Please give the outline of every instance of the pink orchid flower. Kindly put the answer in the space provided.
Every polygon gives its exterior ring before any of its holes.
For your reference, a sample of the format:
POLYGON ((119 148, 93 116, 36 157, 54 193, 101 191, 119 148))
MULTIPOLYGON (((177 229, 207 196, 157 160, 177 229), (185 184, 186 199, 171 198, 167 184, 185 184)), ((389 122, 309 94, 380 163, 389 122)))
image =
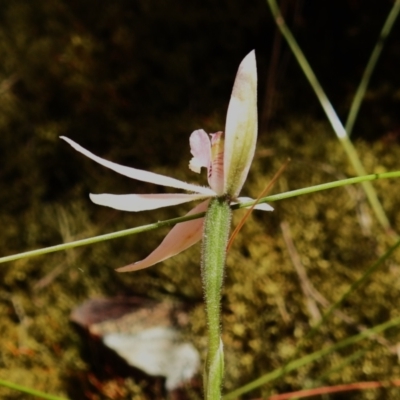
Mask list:
MULTIPOLYGON (((120 210, 136 212, 180 204, 195 200, 204 200, 190 211, 187 215, 196 214, 206 211, 211 197, 226 196, 233 204, 252 200, 247 197, 238 197, 247 176, 254 155, 257 137, 257 75, 255 54, 253 50, 244 59, 239 67, 228 108, 225 131, 225 135, 221 132, 210 134, 211 140, 204 130, 195 130, 190 137, 190 146, 193 157, 190 162, 189 168, 196 173, 200 173, 202 167, 207 168, 209 188, 187 183, 173 178, 150 172, 120 165, 101 158, 88 151, 67 137, 60 137, 70 144, 74 149, 100 164, 118 173, 137 180, 185 190, 193 193, 159 194, 130 194, 124 195, 102 194, 90 194, 90 198, 94 203, 120 210)), ((177 254, 198 242, 202 238, 204 217, 194 220, 178 223, 167 235, 159 246, 145 259, 118 269, 121 272, 134 271, 149 267, 177 254)), ((273 211, 272 207, 267 204, 259 204, 254 208, 266 211, 273 211)))

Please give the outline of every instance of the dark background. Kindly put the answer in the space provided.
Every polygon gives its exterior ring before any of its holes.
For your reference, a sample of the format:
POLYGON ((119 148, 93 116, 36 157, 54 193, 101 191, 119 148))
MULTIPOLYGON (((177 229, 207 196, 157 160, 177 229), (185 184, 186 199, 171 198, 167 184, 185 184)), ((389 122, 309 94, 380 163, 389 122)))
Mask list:
MULTIPOLYGON (((252 167, 253 196, 260 192, 286 156, 295 156, 279 190, 330 181, 354 174, 338 145, 315 96, 283 38, 280 42, 267 3, 261 0, 191 0, 50 1, 0 0, 0 242, 1 256, 183 215, 180 209, 157 210, 151 213, 128 214, 92 205, 87 193, 148 193, 164 189, 118 176, 72 150, 59 136, 67 136, 106 159, 192 181, 186 171, 189 155, 188 137, 198 127, 213 133, 223 128, 232 85, 240 61, 252 48, 256 50, 259 78, 259 160, 276 149, 276 167, 267 157, 252 167)), ((296 278, 280 240, 279 221, 291 214, 298 241, 305 238, 300 251, 308 257, 317 287, 332 286, 334 299, 338 288, 355 280, 348 269, 364 271, 375 258, 375 233, 366 239, 355 220, 355 205, 344 194, 340 199, 312 196, 299 206, 288 201, 269 216, 254 217, 255 224, 240 237, 235 255, 245 267, 228 275, 224 314, 229 328, 235 322, 245 325, 243 337, 233 335, 227 349, 237 343, 237 374, 230 373, 230 389, 238 386, 283 363, 278 352, 280 343, 293 343, 294 332, 308 324, 296 278), (266 277, 281 284, 279 294, 287 305, 290 322, 283 321, 266 277), (247 370, 239 362, 256 353, 247 370), (248 319, 234 312, 245 303, 248 319), (253 281, 246 270, 258 262, 253 281), (272 347, 268 361, 264 356, 264 345, 272 347), (266 303, 273 311, 264 316, 266 303)), ((137 293, 157 298, 166 295, 197 302, 203 311, 201 285, 198 270, 198 251, 195 257, 186 255, 137 274, 118 275, 112 269, 144 257, 160 241, 166 229, 102 244, 0 266, 3 337, 16 338, 21 323, 7 296, 19 296, 32 323, 27 347, 39 348, 34 359, 11 356, 10 365, 0 364, 1 377, 15 381, 13 373, 27 385, 42 387, 41 365, 52 379, 46 390, 51 393, 63 390, 67 381, 70 391, 84 392, 90 384, 83 366, 79 357, 88 349, 68 325, 68 314, 77 304, 97 294, 137 293), (33 374, 40 376, 39 383, 30 380, 33 374)), ((283 0, 280 4, 294 34, 340 117, 344 122, 361 75, 393 2, 388 0, 358 1, 283 0)), ((396 23, 380 58, 353 132, 368 171, 398 169, 398 157, 387 145, 397 144, 400 131, 400 22, 396 23)), ((361 293, 355 305, 347 305, 362 323, 378 324, 396 300, 397 292, 381 286, 374 293, 361 293)), ((388 186, 379 193, 395 222, 398 201, 382 194, 396 193, 397 188, 388 186)), ((397 360, 382 370, 382 379, 396 373, 397 360)), ((362 364, 354 367, 354 380, 366 380, 362 364)), ((200 325, 194 334, 201 338, 206 327, 200 325)), ((380 278, 390 286, 392 277, 387 274, 380 278)), ((325 343, 325 337, 314 343, 317 350, 325 343)), ((292 388, 285 381, 280 391, 292 388)), ((353 334, 345 329, 337 337, 353 334)), ((293 386, 303 383, 301 374, 293 386)))
MULTIPOLYGON (((0 155, 8 167, 3 168, 3 183, 19 174, 26 174, 35 164, 42 181, 48 183, 42 194, 45 201, 64 196, 78 180, 79 166, 74 170, 73 164, 80 163, 65 145, 57 141, 60 135, 69 136, 95 152, 105 155, 118 152, 120 161, 147 168, 153 164, 174 164, 177 155, 187 151, 187 137, 191 131, 199 127, 215 131, 222 128, 233 79, 240 60, 252 49, 256 48, 259 72, 259 96, 261 129, 268 128, 294 117, 325 119, 321 108, 295 60, 283 40, 272 53, 276 32, 266 1, 150 1, 146 0, 106 2, 78 1, 17 1, 2 1, 0 17, 0 72, 2 91, 0 118, 1 138, 0 155), (17 154, 29 145, 33 151, 23 153, 24 165, 14 165, 17 154), (266 84, 268 71, 273 78, 268 88, 266 84), (218 123, 212 120, 218 115, 218 123)), ((315 1, 286 0, 281 3, 287 20, 338 113, 344 119, 363 70, 391 6, 391 1, 315 1)), ((399 28, 398 23, 388 41, 373 78, 353 136, 371 140, 399 131, 399 79, 398 68, 400 55, 399 28)))

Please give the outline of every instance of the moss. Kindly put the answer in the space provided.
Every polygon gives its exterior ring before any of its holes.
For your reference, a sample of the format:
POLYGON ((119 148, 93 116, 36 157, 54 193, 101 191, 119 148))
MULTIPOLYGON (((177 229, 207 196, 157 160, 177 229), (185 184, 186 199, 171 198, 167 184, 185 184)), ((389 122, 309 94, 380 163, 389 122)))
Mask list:
MULTIPOLYGON (((346 324, 340 316, 332 317, 302 349, 296 346, 309 330, 313 322, 307 300, 283 239, 280 224, 286 221, 294 244, 311 283, 329 302, 333 302, 387 249, 389 242, 377 225, 359 187, 353 186, 277 202, 273 213, 254 212, 236 239, 228 257, 223 304, 223 324, 226 355, 226 390, 231 390, 289 361, 296 351, 299 356, 315 351, 358 332, 359 326, 373 326, 398 315, 395 305, 400 292, 400 281, 397 277, 399 258, 397 253, 343 304, 342 309, 353 321, 346 324)), ((198 246, 153 268, 133 274, 118 275, 111 269, 143 257, 161 240, 166 231, 162 230, 39 258, 19 261, 2 267, 1 329, 6 339, 1 342, 1 378, 30 385, 50 393, 69 394, 76 398, 78 392, 93 393, 94 398, 109 398, 114 376, 94 386, 90 376, 93 366, 82 341, 68 322, 70 310, 89 297, 101 294, 146 294, 156 298, 174 298, 198 304, 191 313, 191 322, 186 333, 204 354, 205 345, 204 336, 205 331, 199 263, 200 250, 198 246)), ((307 123, 307 128, 296 122, 268 134, 260 133, 258 151, 245 192, 254 196, 261 191, 286 157, 291 156, 291 163, 272 191, 277 192, 337 179, 352 174, 339 145, 329 134, 325 125, 307 123), (313 139, 307 142, 304 132, 313 139)), ((33 199, 31 206, 16 219, 11 219, 3 213, 3 220, 9 222, 2 232, 2 244, 11 243, 9 252, 70 240, 182 214, 184 207, 134 215, 96 207, 81 199, 84 190, 77 185, 72 202, 55 202, 44 205, 33 199)), ((387 346, 373 341, 365 348, 363 343, 338 352, 314 365, 307 366, 272 384, 271 389, 276 391, 302 387, 304 382, 323 384, 368 380, 387 380, 399 373, 396 359, 387 346), (362 355, 346 366, 346 358, 358 350, 362 355), (343 365, 339 372, 331 372, 339 365, 343 365)), ((395 170, 400 149, 396 146, 385 147, 381 142, 370 145, 358 141, 356 145, 368 171, 395 170)), ((396 223, 400 220, 393 181, 386 180, 375 183, 390 220, 396 223)), ((152 389, 132 380, 117 381, 123 397, 155 398, 152 389)), ((187 160, 181 160, 182 168, 175 170, 163 168, 158 171, 191 180, 190 172, 184 173, 187 160)), ((381 398, 383 391, 375 391, 375 395, 359 394, 351 398, 381 398)), ((387 336, 388 344, 399 340, 392 330, 387 336)), ((234 214, 235 225, 243 215, 243 210, 234 214)), ((107 177, 105 185, 113 187, 113 177, 107 177)), ((5 396, 12 396, 8 390, 2 389, 5 396)))
MULTIPOLYGON (((271 24, 265 8, 248 8, 248 2, 226 1, 187 11, 185 2, 177 2, 173 7, 164 2, 127 1, 92 7, 91 2, 57 1, 13 1, 3 7, 0 28, 0 156, 2 163, 0 174, 0 253, 6 255, 182 215, 190 208, 185 206, 145 213, 129 214, 95 206, 88 200, 88 192, 145 193, 162 189, 121 177, 73 153, 59 142, 58 135, 68 135, 100 155, 116 161, 191 181, 202 180, 187 170, 189 133, 199 127, 213 132, 223 127, 225 109, 237 63, 251 43, 263 42, 271 24)), ((377 224, 360 186, 352 186, 278 202, 273 213, 254 212, 236 239, 228 257, 223 303, 223 325, 226 356, 226 391, 233 389, 283 365, 295 355, 303 356, 357 333, 361 326, 370 327, 398 316, 399 280, 399 252, 395 253, 369 280, 346 300, 341 309, 351 320, 335 315, 302 347, 298 346, 316 320, 282 235, 281 223, 285 222, 309 281, 331 304, 388 249, 390 242, 377 224)), ((101 374, 87 344, 69 323, 69 311, 88 298, 97 295, 147 295, 157 299, 172 298, 193 304, 190 323, 185 333, 205 355, 205 324, 200 275, 199 246, 143 272, 120 275, 113 269, 144 257, 161 241, 167 229, 152 232, 64 252, 2 265, 0 271, 0 378, 75 399, 156 399, 164 397, 161 386, 145 380, 101 374)), ((256 157, 243 193, 257 197, 287 157, 292 160, 272 191, 277 193, 354 175, 353 170, 329 128, 314 116, 296 117, 309 105, 307 93, 293 89, 297 84, 304 89, 304 83, 286 79, 286 92, 279 93, 281 117, 286 122, 260 133, 256 157)), ((249 398, 316 385, 372 380, 387 380, 399 376, 398 356, 391 349, 399 340, 398 330, 392 328, 379 341, 369 340, 342 350, 249 394, 249 398)), ((380 118, 363 116, 361 123, 370 137, 378 122, 385 137, 373 143, 358 141, 354 143, 368 172, 399 170, 400 147, 396 141, 396 116, 389 120, 385 105, 378 104, 382 97, 390 97, 387 87, 396 87, 397 63, 391 59, 381 74, 381 86, 368 93, 368 109, 380 118)), ((394 229, 399 233, 398 179, 373 182, 394 229)), ((396 389, 346 393, 348 399, 396 399, 396 389)), ((183 392, 188 399, 201 399, 201 384, 183 392)), ((25 398, 21 394, 0 387, 1 399, 25 398)), ((259 50, 260 75, 267 62, 259 50)), ((243 210, 234 214, 235 225, 243 215, 243 210)), ((365 18, 368 27, 378 18, 365 18)), ((400 54, 393 43, 392 55, 400 54)), ((398 95, 390 103, 395 109, 398 95)))

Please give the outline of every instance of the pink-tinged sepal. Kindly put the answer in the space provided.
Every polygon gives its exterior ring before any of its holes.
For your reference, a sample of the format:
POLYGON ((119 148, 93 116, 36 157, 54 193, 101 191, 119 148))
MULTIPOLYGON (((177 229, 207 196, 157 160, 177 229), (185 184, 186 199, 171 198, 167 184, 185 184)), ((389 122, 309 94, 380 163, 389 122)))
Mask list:
POLYGON ((159 185, 181 189, 210 196, 215 195, 214 191, 209 188, 187 183, 167 176, 129 167, 123 166, 113 162, 104 159, 95 155, 70 139, 62 136, 60 138, 64 140, 72 146, 77 151, 96 162, 120 174, 128 177, 134 179, 159 185))
POLYGON ((257 137, 257 74, 255 52, 251 51, 243 60, 239 67, 236 77, 228 109, 225 130, 224 178, 224 192, 232 198, 236 198, 239 194, 242 187, 246 179, 254 155, 257 137))
MULTIPOLYGON (((151 266, 175 255, 185 250, 201 240, 203 230, 204 218, 200 218, 194 220, 182 222, 174 226, 161 243, 151 254, 141 261, 117 269, 118 272, 128 272, 143 269, 151 266)), ((186 215, 190 215, 205 212, 209 204, 209 200, 206 200, 198 205, 186 215)))

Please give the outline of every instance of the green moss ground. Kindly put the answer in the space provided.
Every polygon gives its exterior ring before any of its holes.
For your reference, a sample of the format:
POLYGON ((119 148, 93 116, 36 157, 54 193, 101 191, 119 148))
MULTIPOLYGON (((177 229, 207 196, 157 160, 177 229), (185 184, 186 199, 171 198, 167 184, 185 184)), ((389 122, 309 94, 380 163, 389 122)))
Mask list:
MULTIPOLYGON (((389 240, 382 232, 363 197, 360 186, 352 186, 274 203, 275 213, 254 212, 237 238, 228 258, 223 305, 223 324, 226 355, 226 391, 232 390, 282 365, 292 357, 301 338, 308 332, 316 317, 310 310, 313 299, 305 294, 282 234, 281 224, 285 223, 310 283, 329 302, 334 302, 389 246, 389 240)), ((51 393, 67 395, 77 398, 154 398, 154 392, 142 381, 117 382, 123 396, 111 395, 114 376, 105 381, 100 389, 91 384, 88 376, 99 367, 92 365, 87 345, 68 322, 69 312, 87 298, 98 295, 139 294, 190 302, 194 305, 187 334, 204 354, 206 328, 204 324, 198 246, 150 269, 132 274, 118 274, 112 269, 143 257, 160 241, 166 231, 160 230, 57 254, 19 261, 3 265, 0 305, 1 319, 0 377, 51 393)), ((279 192, 333 180, 353 174, 341 149, 326 126, 308 121, 304 123, 294 122, 286 127, 260 134, 256 157, 244 192, 253 196, 260 192, 284 160, 291 156, 291 163, 272 191, 279 192)), ((183 207, 133 215, 97 207, 85 201, 86 196, 77 184, 75 200, 40 203, 34 202, 15 219, 2 214, 3 228, 1 238, 3 254, 16 252, 23 243, 26 249, 66 241, 181 215, 184 211, 183 207)), ((369 340, 343 350, 288 375, 265 388, 265 393, 285 391, 304 387, 370 380, 386 380, 397 377, 399 371, 397 354, 393 350, 398 340, 398 331, 393 329, 384 335, 385 343, 369 340), (345 361, 353 354, 358 354, 352 362, 345 361)), ((341 316, 333 316, 299 351, 299 357, 357 333, 360 325, 371 327, 398 315, 399 279, 399 254, 395 253, 366 283, 350 296, 341 309, 352 321, 346 323, 341 316)), ((356 146, 368 171, 379 172, 399 169, 400 147, 380 141, 373 144, 357 142, 356 146)), ((397 205, 397 180, 384 180, 374 183, 394 228, 399 229, 400 218, 397 205)), ((396 398, 397 389, 347 394, 349 399, 371 399, 396 398)), ((191 172, 184 173, 189 157, 189 152, 182 159, 179 168, 155 168, 160 172, 192 180, 191 172)), ((2 204, 19 197, 15 194, 20 185, 16 183, 2 194, 2 204)), ((0 389, 2 398, 26 398, 11 390, 0 389)), ((106 175, 103 185, 113 188, 113 177, 106 175)), ((244 213, 238 210, 234 218, 235 225, 244 213)), ((71 154, 80 165, 86 163, 76 154, 71 154)), ((91 166, 91 170, 101 174, 101 167, 91 166)), ((119 148, 111 151, 117 158, 119 148)), ((126 179, 127 190, 133 185, 126 179)))
MULTIPOLYGON (((264 1, 256 1, 252 7, 247 0, 208 2, 118 1, 114 2, 17 0, 0 4, 0 255, 7 255, 180 216, 190 209, 189 205, 133 215, 96 206, 88 198, 88 192, 147 193, 164 189, 123 178, 82 157, 57 138, 61 135, 69 136, 94 152, 119 163, 204 183, 188 170, 190 132, 201 127, 212 133, 223 128, 229 95, 238 63, 249 50, 256 48, 259 71, 260 118, 266 115, 265 84, 272 46, 273 24, 264 1)), ((329 304, 337 300, 391 245, 367 204, 360 186, 352 186, 278 202, 273 213, 254 212, 236 239, 228 257, 223 303, 223 325, 226 359, 226 393, 290 361, 297 350, 299 358, 397 316, 400 285, 398 250, 339 308, 347 317, 335 314, 302 348, 298 345, 324 310, 301 286, 312 285, 329 304)), ((0 378, 74 399, 162 399, 162 384, 140 377, 124 379, 100 368, 90 347, 69 322, 70 311, 92 296, 139 295, 186 302, 193 306, 186 333, 204 356, 206 343, 199 263, 200 245, 154 267, 134 274, 117 274, 113 269, 145 257, 162 239, 168 229, 163 229, 70 251, 0 265, 0 378)), ((276 193, 352 176, 354 172, 329 127, 322 123, 319 105, 294 60, 283 47, 275 84, 274 105, 268 131, 260 131, 256 156, 243 194, 257 196, 289 156, 292 161, 271 192, 276 193)), ((348 110, 352 95, 389 7, 353 2, 338 5, 334 1, 320 13, 318 2, 307 2, 307 7, 290 10, 296 35, 342 117, 348 110)), ((398 69, 399 41, 389 40, 367 93, 355 131, 356 136, 380 139, 354 142, 368 173, 400 170, 398 69)), ((399 329, 393 328, 378 338, 347 347, 244 396, 250 398, 309 387, 364 381, 386 381, 399 376, 397 348, 399 329)), ((373 182, 394 229, 400 233, 399 180, 373 182)), ((399 399, 399 388, 386 388, 333 396, 328 399, 373 400, 399 399)), ((0 399, 25 399, 29 396, 0 387, 0 399)), ((201 389, 184 389, 183 398, 201 399, 201 389)), ((236 225, 245 212, 237 210, 233 219, 236 225)))

